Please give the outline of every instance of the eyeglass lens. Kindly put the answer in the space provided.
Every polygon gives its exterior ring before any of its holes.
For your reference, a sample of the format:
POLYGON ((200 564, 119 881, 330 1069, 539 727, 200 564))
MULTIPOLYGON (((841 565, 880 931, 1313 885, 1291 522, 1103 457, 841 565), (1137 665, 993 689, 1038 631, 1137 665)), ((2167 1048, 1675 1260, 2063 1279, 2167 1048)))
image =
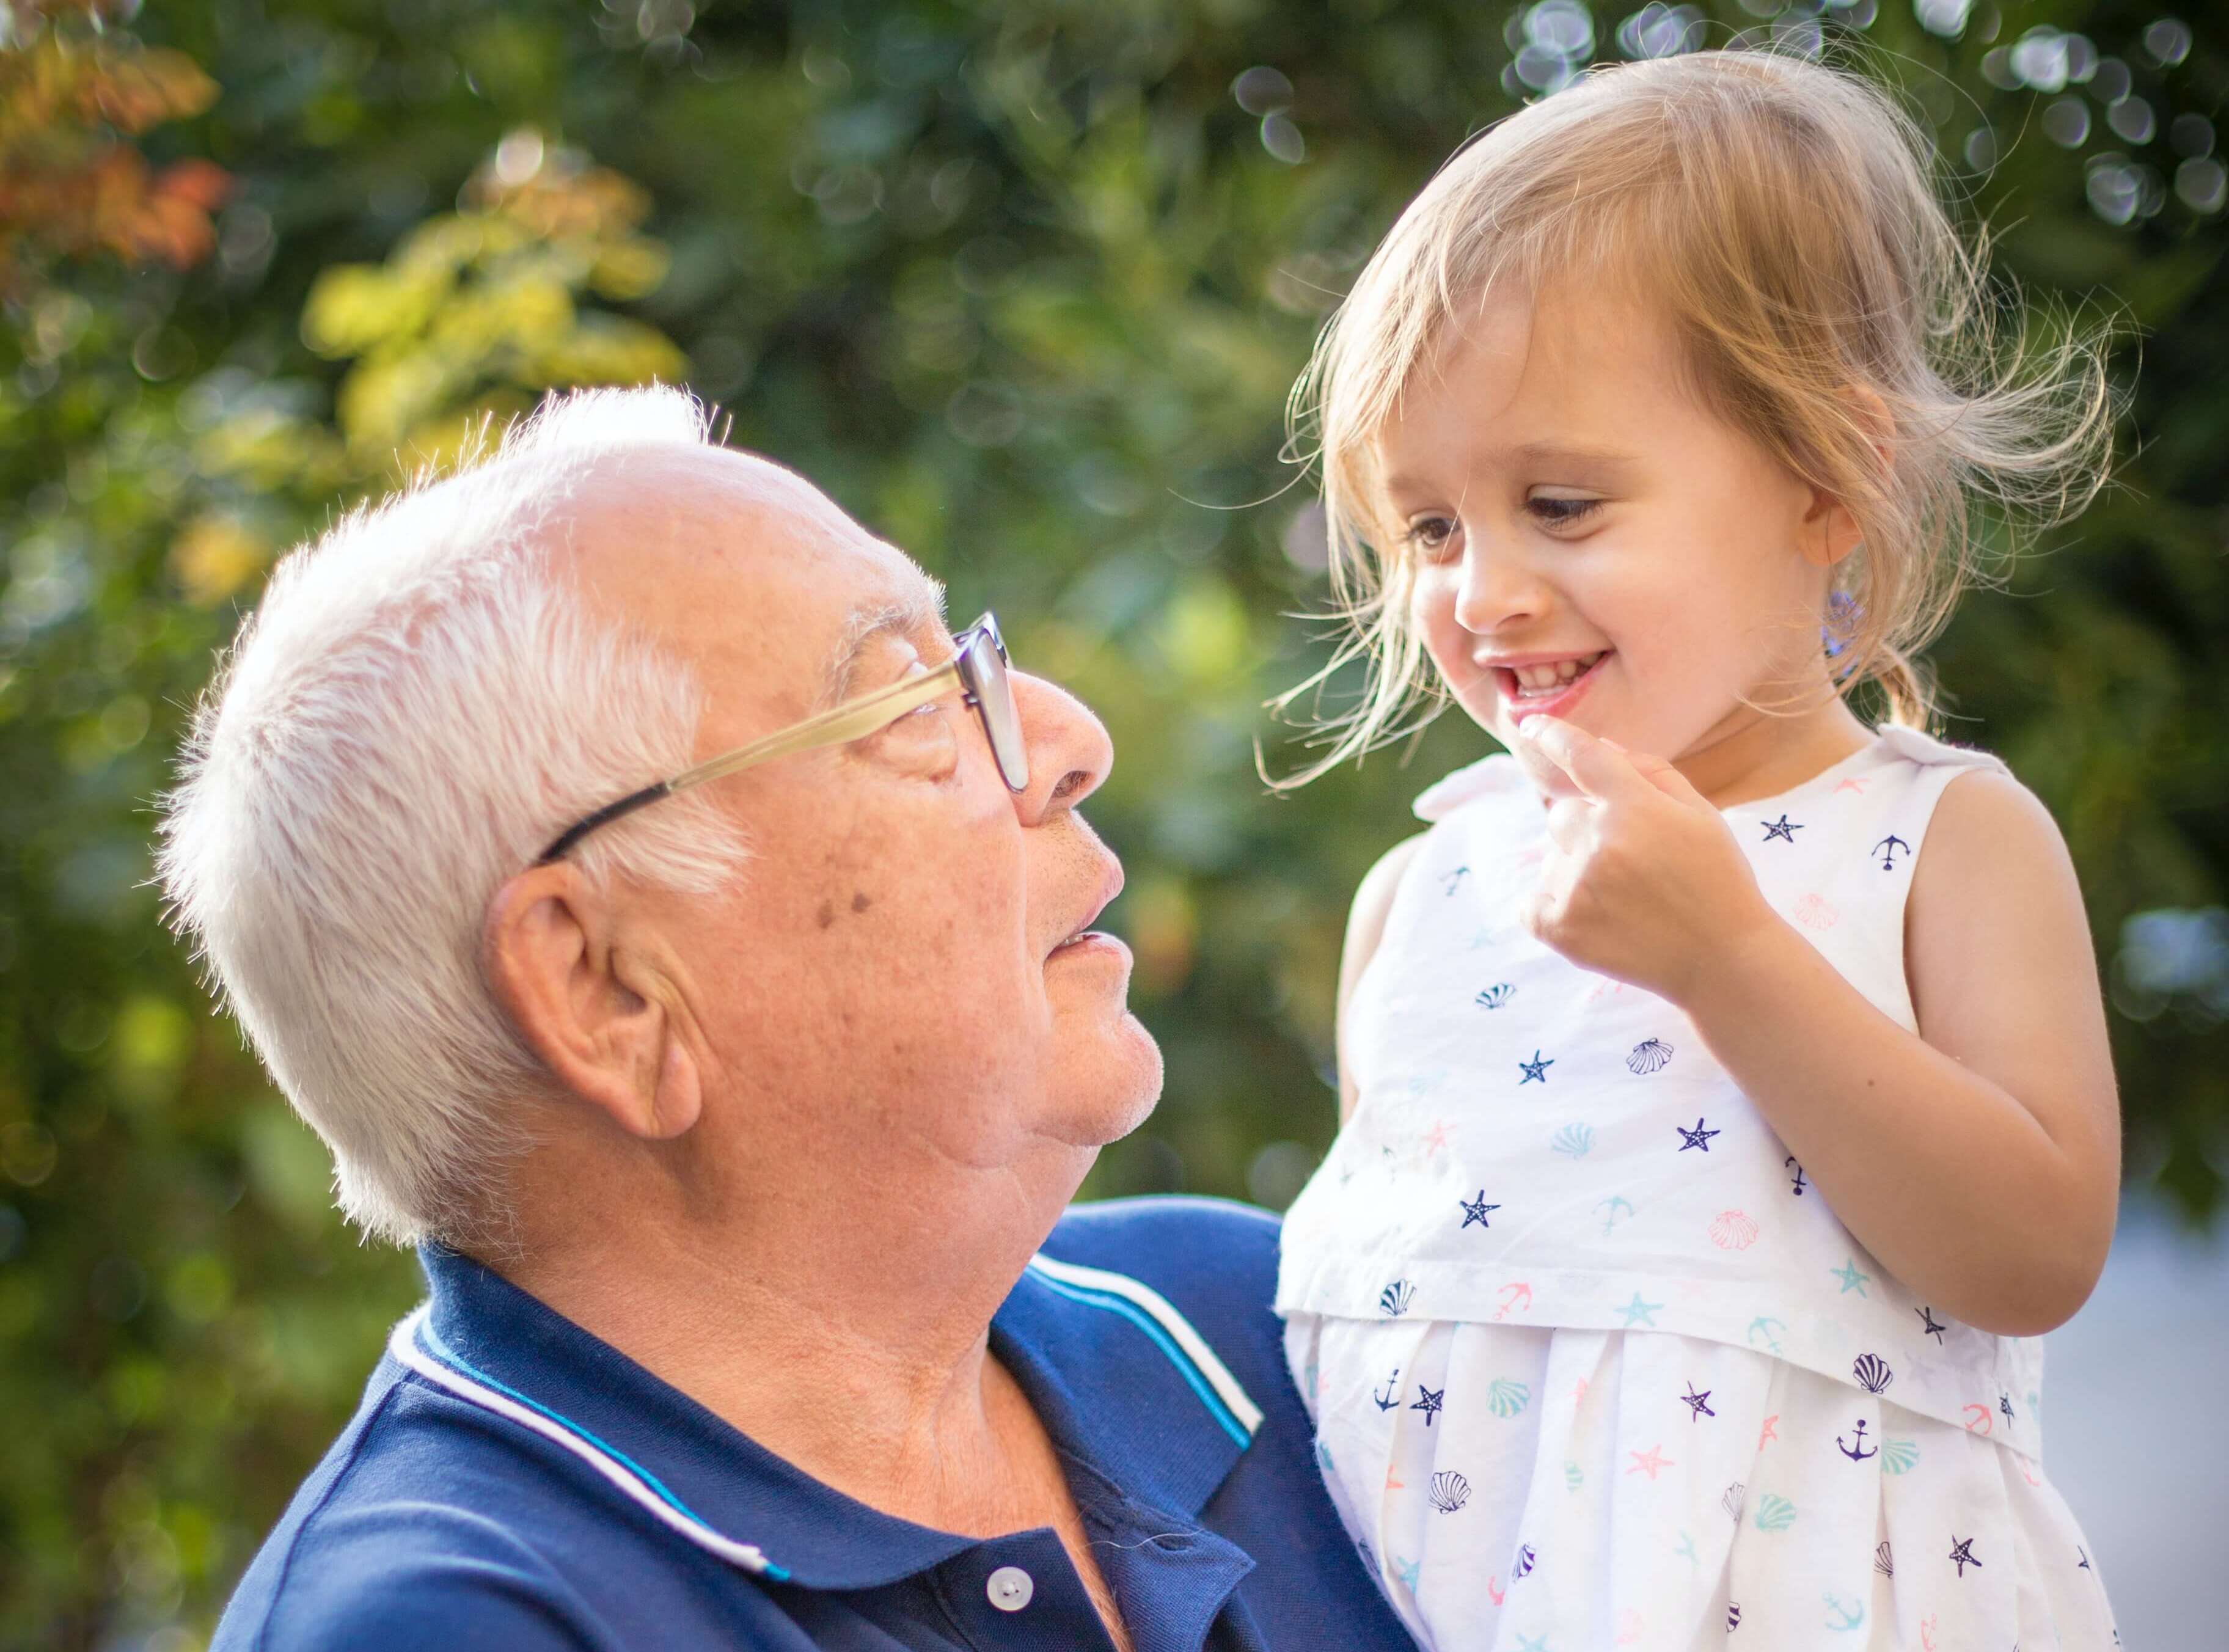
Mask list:
POLYGON ((1027 787, 1029 773, 1028 756, 1001 650, 993 633, 980 627, 972 635, 966 652, 965 663, 969 691, 975 697, 994 759, 1009 789, 1018 793, 1027 787))

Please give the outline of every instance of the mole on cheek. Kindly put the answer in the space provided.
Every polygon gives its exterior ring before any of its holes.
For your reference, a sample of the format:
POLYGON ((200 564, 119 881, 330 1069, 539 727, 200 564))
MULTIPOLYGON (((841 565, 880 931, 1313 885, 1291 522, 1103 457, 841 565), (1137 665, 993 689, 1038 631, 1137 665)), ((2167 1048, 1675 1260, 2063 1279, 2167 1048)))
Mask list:
POLYGON ((835 914, 832 903, 824 901, 818 909, 817 918, 819 928, 828 929, 835 921, 835 914))
POLYGON ((855 892, 851 903, 851 910, 856 914, 864 912, 871 904, 871 900, 864 891, 855 892))

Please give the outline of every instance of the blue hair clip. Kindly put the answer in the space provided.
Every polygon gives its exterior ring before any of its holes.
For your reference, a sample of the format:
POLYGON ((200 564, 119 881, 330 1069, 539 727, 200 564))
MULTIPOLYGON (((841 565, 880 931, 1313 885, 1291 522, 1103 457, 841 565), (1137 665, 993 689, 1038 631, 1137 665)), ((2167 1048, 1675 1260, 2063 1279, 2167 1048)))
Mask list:
POLYGON ((1850 635, 1866 611, 1847 592, 1837 590, 1830 595, 1828 621, 1821 627, 1821 639, 1828 659, 1838 659, 1847 648, 1850 635))

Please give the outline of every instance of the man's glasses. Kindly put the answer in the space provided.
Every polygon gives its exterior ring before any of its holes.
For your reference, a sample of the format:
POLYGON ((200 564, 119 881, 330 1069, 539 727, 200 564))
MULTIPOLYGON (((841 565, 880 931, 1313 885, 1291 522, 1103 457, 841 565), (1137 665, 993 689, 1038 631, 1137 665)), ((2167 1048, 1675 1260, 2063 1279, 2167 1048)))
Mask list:
POLYGON ((573 823, 537 857, 536 865, 546 865, 561 858, 590 832, 655 801, 785 755, 849 742, 878 732, 903 715, 936 698, 956 679, 967 705, 978 713, 1000 776, 1011 792, 1020 793, 1029 783, 1028 759, 1007 674, 1008 656, 994 615, 987 612, 955 638, 953 659, 922 675, 906 678, 617 800, 573 823))

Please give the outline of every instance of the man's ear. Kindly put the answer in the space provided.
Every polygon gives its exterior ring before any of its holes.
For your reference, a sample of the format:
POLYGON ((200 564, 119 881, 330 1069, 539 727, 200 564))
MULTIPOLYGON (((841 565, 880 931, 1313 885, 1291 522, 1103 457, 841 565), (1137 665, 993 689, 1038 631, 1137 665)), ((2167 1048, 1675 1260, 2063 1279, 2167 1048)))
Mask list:
POLYGON ((672 1013, 678 987, 648 949, 620 942, 618 916, 610 902, 569 863, 560 862, 521 871, 499 888, 485 910, 481 964, 490 988, 522 1039, 564 1090, 587 1102, 628 1135, 653 1141, 677 1137, 695 1125, 702 1109, 701 1070, 680 1018, 672 1013))
MULTIPOLYGON (((1834 567, 1860 546, 1864 534, 1856 517, 1843 499, 1822 489, 1813 488, 1811 502, 1803 519, 1802 551, 1807 559, 1821 567, 1834 567)), ((1869 434, 1879 476, 1885 482, 1893 464, 1894 423, 1884 398, 1868 385, 1847 386, 1843 393, 1854 415, 1869 434)))

